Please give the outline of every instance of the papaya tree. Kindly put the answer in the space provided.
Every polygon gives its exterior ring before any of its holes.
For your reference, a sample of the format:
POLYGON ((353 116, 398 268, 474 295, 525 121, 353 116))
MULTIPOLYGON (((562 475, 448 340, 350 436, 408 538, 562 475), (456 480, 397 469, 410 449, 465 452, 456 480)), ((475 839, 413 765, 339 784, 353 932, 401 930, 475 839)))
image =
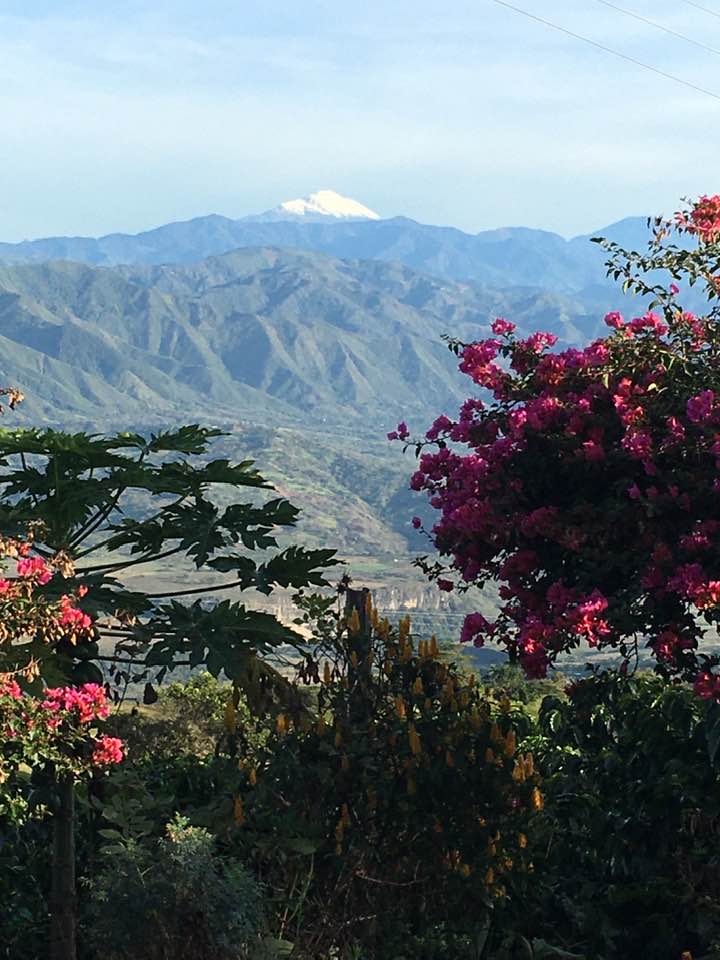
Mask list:
POLYGON ((295 525, 299 511, 285 499, 268 496, 273 487, 258 473, 250 459, 236 463, 208 456, 209 444, 223 432, 192 425, 144 436, 134 432, 104 436, 45 429, 0 429, 0 539, 22 538, 29 544, 10 582, 31 580, 38 596, 52 602, 71 595, 73 613, 54 631, 16 628, 0 645, 0 672, 23 671, 32 663, 44 682, 100 682, 103 663, 122 681, 158 678, 178 666, 206 667, 215 677, 223 671, 229 678, 258 692, 265 670, 259 656, 299 637, 272 614, 251 608, 239 595, 251 590, 266 596, 274 589, 324 584, 323 569, 335 562, 333 551, 278 545, 278 534, 295 525), (174 571, 169 588, 139 588, 131 582, 138 573, 159 573, 174 571))

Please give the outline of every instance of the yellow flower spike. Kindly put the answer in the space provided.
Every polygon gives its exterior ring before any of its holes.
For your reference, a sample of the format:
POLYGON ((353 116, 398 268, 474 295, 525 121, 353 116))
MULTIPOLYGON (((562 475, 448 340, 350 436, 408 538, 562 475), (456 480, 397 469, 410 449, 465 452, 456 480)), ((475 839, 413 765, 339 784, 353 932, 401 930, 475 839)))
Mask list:
POLYGON ((344 824, 342 818, 338 820, 335 829, 335 838, 338 844, 342 843, 344 836, 344 824))
POLYGON ((423 660, 426 656, 426 641, 420 640, 418 644, 418 656, 423 660))
POLYGON ((239 795, 235 797, 233 807, 233 818, 236 825, 241 826, 245 823, 245 819, 242 799, 239 795))
POLYGON ((349 684, 347 676, 343 676, 340 681, 341 686, 345 689, 348 689, 349 684))
POLYGON ((485 886, 489 888, 493 885, 495 878, 494 872, 491 867, 487 870, 484 881, 485 886))
POLYGON ((326 685, 331 683, 331 671, 329 662, 325 661, 324 665, 323 674, 323 681, 326 685))
POLYGON ((538 787, 534 787, 532 793, 531 798, 531 802, 532 808, 536 811, 541 811, 544 807, 544 798, 538 787))
POLYGON ((468 684, 470 688, 474 688, 476 684, 476 678, 474 674, 471 674, 468 681, 468 684))
POLYGON ((278 734, 286 734, 288 727, 287 719, 283 713, 279 713, 276 718, 276 730, 278 734))
POLYGON ((370 593, 367 593, 365 600, 365 611, 367 616, 371 619, 374 608, 372 601, 372 597, 370 593))
POLYGON ((514 756, 516 749, 516 737, 515 732, 512 728, 506 736, 505 741, 504 752, 506 756, 510 757, 514 756))
POLYGON ((416 756, 421 753, 422 748, 420 738, 413 724, 410 724, 408 730, 408 739, 411 752, 414 756, 416 756))
POLYGON ((524 760, 525 769, 526 777, 532 777, 534 774, 534 758, 532 753, 526 753, 524 760))
POLYGON ((460 875, 464 878, 468 878, 471 873, 471 867, 466 863, 460 864, 459 871, 460 875))
POLYGON ((510 871, 513 867, 513 860, 509 857, 504 859, 503 863, 503 867, 505 871, 510 871))
POLYGON ((512 780, 517 783, 524 783, 526 778, 525 773, 525 768, 523 763, 516 761, 513 768, 512 775, 512 780))
POLYGON ((522 849, 526 848, 528 843, 527 836, 523 833, 518 833, 518 846, 522 849))
POLYGON ((350 766, 349 760, 346 754, 343 754, 341 761, 341 771, 346 772, 349 770, 350 766))
POLYGON ((228 700, 225 710, 224 719, 224 724, 227 731, 231 734, 235 734, 237 726, 236 711, 233 696, 232 694, 228 700))
POLYGON ((377 608, 373 607, 370 616, 370 621, 373 629, 377 630, 379 623, 379 616, 377 608))
POLYGON ((495 842, 489 841, 487 847, 487 855, 490 857, 496 857, 496 847, 495 842))
POLYGON ((337 856, 341 856, 343 850, 342 843, 336 843, 335 849, 335 853, 337 856))
POLYGON ((324 719, 321 715, 317 720, 315 727, 316 732, 318 736, 322 736, 325 732, 326 728, 326 724, 324 719))
POLYGON ((419 675, 415 680, 412 689, 413 694, 419 696, 424 693, 424 688, 422 680, 419 675))
POLYGON ((469 701, 469 695, 467 691, 462 691, 459 697, 459 703, 462 708, 467 708, 469 701))
POLYGON ((494 750, 490 747, 488 747, 485 752, 485 762, 489 764, 494 763, 495 757, 494 750))
POLYGON ((432 701, 430 698, 426 698, 423 706, 425 711, 427 712, 431 712, 433 707, 432 701))
POLYGON ((494 742, 498 744, 504 743, 504 739, 501 733, 497 722, 493 722, 490 729, 490 739, 494 742))
POLYGON ((351 634, 359 633, 361 624, 360 623, 360 617, 357 608, 353 608, 351 615, 348 621, 348 629, 351 634))
POLYGON ((257 782, 257 776, 255 768, 251 768, 249 775, 249 782, 251 786, 255 786, 257 782))
POLYGON ((395 710, 396 714, 399 719, 405 719, 406 715, 406 705, 404 700, 401 695, 397 695, 395 699, 395 710))
POLYGON ((511 707, 511 703, 510 699, 505 695, 500 701, 499 705, 501 712, 506 713, 510 711, 511 707))
POLYGON ((433 658, 437 657, 440 652, 436 636, 432 635, 430 640, 429 649, 429 656, 433 658))

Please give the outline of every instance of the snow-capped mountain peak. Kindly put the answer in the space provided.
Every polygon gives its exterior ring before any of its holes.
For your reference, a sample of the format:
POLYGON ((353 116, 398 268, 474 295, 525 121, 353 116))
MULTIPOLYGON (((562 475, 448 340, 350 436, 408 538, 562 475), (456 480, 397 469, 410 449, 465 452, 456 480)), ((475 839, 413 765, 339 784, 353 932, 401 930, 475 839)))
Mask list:
POLYGON ((297 219, 318 221, 333 220, 379 220, 380 215, 357 201, 343 196, 332 190, 321 190, 301 198, 285 201, 273 209, 247 220, 293 220, 297 219))

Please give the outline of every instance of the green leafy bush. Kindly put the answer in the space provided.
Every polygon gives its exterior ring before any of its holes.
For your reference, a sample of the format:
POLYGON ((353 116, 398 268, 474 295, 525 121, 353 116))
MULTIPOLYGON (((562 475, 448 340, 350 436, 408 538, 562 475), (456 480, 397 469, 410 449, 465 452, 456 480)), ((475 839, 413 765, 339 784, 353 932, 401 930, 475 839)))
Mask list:
POLYGON ((273 896, 278 935, 296 943, 299 956, 422 957, 421 943, 433 943, 433 957, 472 956, 478 941, 499 942, 511 903, 521 904, 530 880, 529 822, 543 801, 531 756, 516 753, 515 717, 509 702, 493 703, 474 680, 442 660, 435 642, 412 642, 409 619, 394 629, 368 609, 368 629, 363 631, 357 612, 348 619, 331 615, 328 601, 311 609, 317 636, 299 669, 299 682, 317 686, 317 710, 303 706, 281 713, 260 768, 249 765, 235 802, 236 842, 251 857, 273 896))
POLYGON ((538 887, 527 911, 547 930, 559 931, 567 942, 581 943, 592 960, 610 960, 633 956, 664 960, 677 960, 685 949, 697 957, 720 956, 720 860, 716 842, 720 823, 720 776, 712 755, 718 744, 718 707, 699 700, 688 687, 649 674, 626 678, 610 672, 570 684, 568 698, 546 697, 539 716, 544 737, 533 742, 543 773, 547 801, 543 816, 547 857, 538 863, 538 887))
POLYGON ((89 904, 85 927, 85 942, 93 945, 97 955, 107 960, 214 960, 236 960, 247 955, 258 939, 262 916, 262 900, 260 886, 241 864, 221 859, 216 852, 211 834, 203 828, 191 826, 186 818, 178 816, 167 826, 165 837, 152 844, 141 844, 132 840, 124 844, 113 844, 104 851, 101 866, 88 885, 89 904))

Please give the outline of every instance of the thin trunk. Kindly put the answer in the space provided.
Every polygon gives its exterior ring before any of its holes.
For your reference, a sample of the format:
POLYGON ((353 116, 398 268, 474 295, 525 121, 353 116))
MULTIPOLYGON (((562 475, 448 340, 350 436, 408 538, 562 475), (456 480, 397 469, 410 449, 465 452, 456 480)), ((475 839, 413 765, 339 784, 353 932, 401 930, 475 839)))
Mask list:
POLYGON ((76 908, 75 847, 74 820, 74 781, 71 775, 59 779, 57 784, 59 801, 53 822, 54 835, 52 873, 50 949, 50 960, 77 960, 76 943, 76 908))

